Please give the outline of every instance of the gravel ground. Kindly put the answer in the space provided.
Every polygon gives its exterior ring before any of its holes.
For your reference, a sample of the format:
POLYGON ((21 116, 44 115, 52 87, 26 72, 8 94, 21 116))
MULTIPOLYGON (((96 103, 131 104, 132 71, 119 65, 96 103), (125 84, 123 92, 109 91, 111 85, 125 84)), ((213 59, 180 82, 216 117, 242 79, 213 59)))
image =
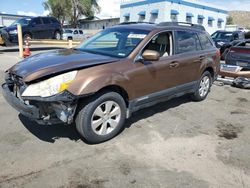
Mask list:
MULTIPOLYGON (((250 90, 242 90, 226 86, 219 86, 217 82, 205 102, 192 102, 187 96, 179 98, 136 112, 129 120, 126 125, 126 129, 116 138, 108 142, 98 145, 88 145, 82 141, 75 129, 74 125, 59 125, 45 126, 39 125, 22 116, 9 106, 0 94, 0 118, 1 122, 0 141, 0 187, 76 187, 81 188, 128 187, 178 187, 182 188, 219 187, 250 187, 250 107, 250 90)), ((5 69, 17 61, 17 52, 4 52, 0 50, 0 78, 2 83, 5 69)))

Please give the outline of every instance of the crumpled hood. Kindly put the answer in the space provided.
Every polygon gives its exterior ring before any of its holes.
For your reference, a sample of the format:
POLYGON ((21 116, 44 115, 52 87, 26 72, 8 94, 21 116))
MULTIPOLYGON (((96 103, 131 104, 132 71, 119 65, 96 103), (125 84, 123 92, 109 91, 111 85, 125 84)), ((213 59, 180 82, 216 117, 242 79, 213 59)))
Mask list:
POLYGON ((54 50, 49 52, 43 53, 38 54, 25 59, 15 65, 8 70, 11 73, 23 78, 24 82, 29 82, 43 77, 61 73, 61 72, 65 72, 73 70, 76 70, 96 65, 108 63, 120 60, 118 59, 107 56, 79 51, 80 50, 68 49, 64 49, 62 50, 54 50))

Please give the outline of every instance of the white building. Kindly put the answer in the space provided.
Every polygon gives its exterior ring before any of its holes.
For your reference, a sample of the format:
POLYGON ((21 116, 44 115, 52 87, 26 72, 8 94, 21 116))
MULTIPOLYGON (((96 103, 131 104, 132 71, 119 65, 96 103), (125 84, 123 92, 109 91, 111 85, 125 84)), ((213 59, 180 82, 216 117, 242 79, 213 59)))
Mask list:
POLYGON ((11 14, 0 13, 0 26, 8 26, 10 25, 15 21, 21 18, 27 18, 28 16, 19 15, 11 14))
POLYGON ((226 20, 228 14, 227 10, 213 5, 214 4, 209 4, 201 2, 197 0, 122 0, 121 5, 120 18, 120 22, 136 22, 140 21, 145 22, 152 22, 156 23, 172 21, 184 22, 188 22, 190 23, 203 25, 210 34, 218 30, 225 30, 226 20))

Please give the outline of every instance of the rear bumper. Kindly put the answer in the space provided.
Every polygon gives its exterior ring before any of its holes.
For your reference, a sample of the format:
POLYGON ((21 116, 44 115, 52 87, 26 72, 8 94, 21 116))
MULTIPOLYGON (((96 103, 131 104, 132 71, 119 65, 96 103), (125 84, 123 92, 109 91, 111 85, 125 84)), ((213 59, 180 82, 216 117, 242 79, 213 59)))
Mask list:
POLYGON ((40 117, 39 113, 39 109, 36 107, 32 105, 28 105, 26 104, 21 100, 14 95, 13 92, 11 92, 7 84, 3 84, 2 87, 2 92, 5 99, 10 105, 18 111, 25 116, 30 118, 33 119, 39 119, 40 117))

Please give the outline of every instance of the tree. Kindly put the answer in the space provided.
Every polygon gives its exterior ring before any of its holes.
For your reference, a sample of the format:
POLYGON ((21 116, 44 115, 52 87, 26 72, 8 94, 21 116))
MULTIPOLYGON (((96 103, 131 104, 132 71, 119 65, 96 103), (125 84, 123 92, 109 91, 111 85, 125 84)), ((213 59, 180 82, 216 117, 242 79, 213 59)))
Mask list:
POLYGON ((97 2, 97 0, 71 0, 72 4, 72 13, 70 17, 71 24, 75 27, 77 26, 77 20, 82 16, 87 16, 85 17, 90 18, 94 17, 94 14, 99 12, 100 10, 100 8, 97 2))
POLYGON ((226 24, 229 25, 233 25, 234 24, 233 19, 233 18, 234 17, 231 16, 227 17, 227 19, 226 24))
POLYGON ((100 8, 97 2, 97 0, 47 0, 47 1, 43 3, 45 10, 49 10, 51 15, 57 18, 61 23, 63 25, 65 20, 68 19, 73 27, 75 28, 77 25, 77 21, 81 16, 85 16, 89 18, 93 17, 96 12, 97 14, 100 10, 100 8))

